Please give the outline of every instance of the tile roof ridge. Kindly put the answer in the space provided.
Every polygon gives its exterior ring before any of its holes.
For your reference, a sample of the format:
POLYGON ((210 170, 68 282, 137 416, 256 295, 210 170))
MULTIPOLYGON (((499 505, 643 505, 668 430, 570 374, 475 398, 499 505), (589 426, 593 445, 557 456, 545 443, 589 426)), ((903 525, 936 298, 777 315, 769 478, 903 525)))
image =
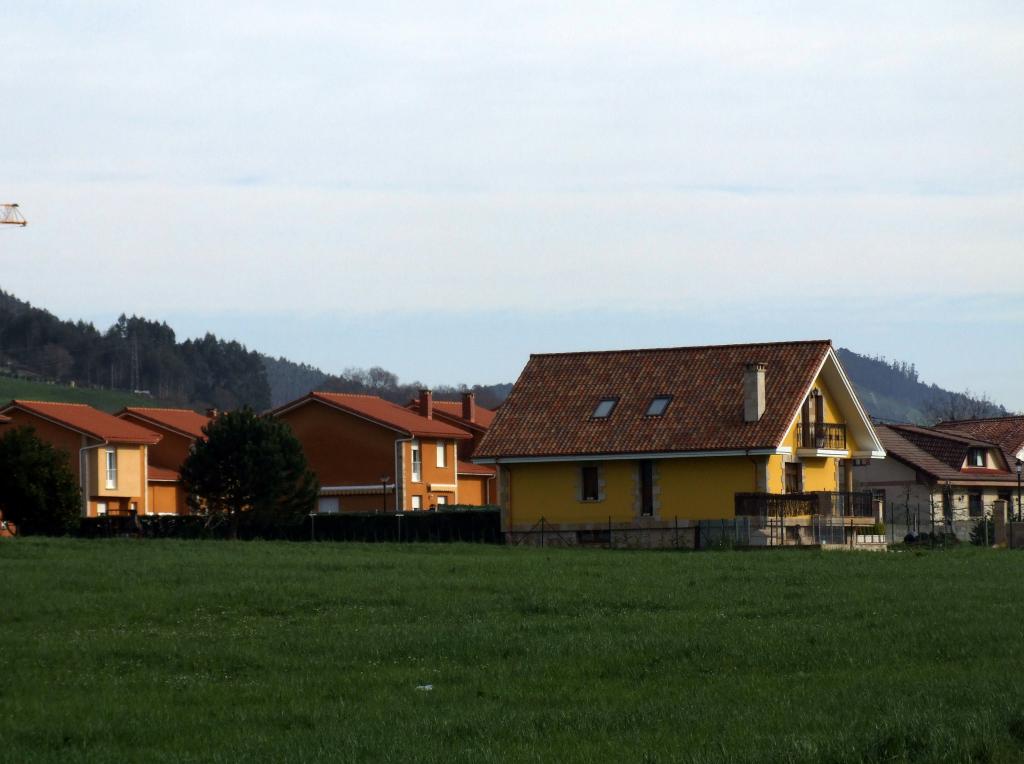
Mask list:
POLYGON ((201 416, 203 415, 191 408, 175 407, 147 406, 125 406, 123 410, 130 411, 156 411, 179 412, 187 412, 196 414, 201 416))
POLYGON ((966 424, 981 423, 993 421, 1002 421, 1018 419, 1024 420, 1024 414, 1009 414, 993 417, 983 417, 955 420, 943 420, 936 423, 935 427, 950 426, 954 426, 962 424, 966 424))
POLYGON ((610 350, 595 350, 565 351, 545 353, 531 353, 530 358, 541 357, 587 355, 606 355, 649 352, 682 351, 737 348, 742 347, 771 347, 799 345, 826 345, 833 346, 831 339, 820 339, 816 340, 804 340, 713 344, 685 346, 677 346, 629 348, 610 350))
MULTIPOLYGON (((12 404, 37 404, 50 405, 73 406, 94 409, 94 407, 89 404, 77 402, 49 401, 32 399, 12 399, 12 404)), ((108 413, 96 408, 95 411, 101 411, 101 413, 108 413)))
POLYGON ((888 425, 890 428, 923 434, 939 438, 970 444, 975 443, 993 446, 998 446, 994 442, 962 434, 925 426, 910 424, 902 424, 900 425, 888 425))
POLYGON ((373 394, 363 393, 336 392, 332 391, 311 391, 310 395, 323 395, 341 397, 348 397, 361 398, 376 399, 390 403, 392 403, 381 396, 373 394))

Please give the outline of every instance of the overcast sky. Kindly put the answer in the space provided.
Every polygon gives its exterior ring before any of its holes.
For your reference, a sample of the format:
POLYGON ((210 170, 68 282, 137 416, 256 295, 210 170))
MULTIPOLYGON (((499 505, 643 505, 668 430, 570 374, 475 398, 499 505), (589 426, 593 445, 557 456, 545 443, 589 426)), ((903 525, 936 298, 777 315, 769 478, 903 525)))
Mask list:
POLYGON ((1016 410, 1024 403, 1024 2, 735 3, 373 3, 56 2, 8 4, 0 28, 0 201, 20 201, 30 227, 0 231, 0 287, 64 317, 85 317, 106 327, 122 310, 169 321, 182 337, 209 331, 331 371, 376 364, 431 383, 512 381, 532 351, 828 337, 857 351, 915 361, 927 381, 983 392, 1016 410))

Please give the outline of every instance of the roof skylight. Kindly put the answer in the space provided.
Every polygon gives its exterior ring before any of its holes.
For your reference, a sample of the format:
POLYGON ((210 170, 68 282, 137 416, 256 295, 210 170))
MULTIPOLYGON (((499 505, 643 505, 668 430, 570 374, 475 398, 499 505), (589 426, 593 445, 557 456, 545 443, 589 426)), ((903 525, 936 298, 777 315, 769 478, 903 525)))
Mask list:
POLYGON ((658 396, 652 399, 645 413, 645 416, 660 416, 664 414, 671 400, 671 396, 658 396))
POLYGON ((609 417, 613 411, 618 401, 618 398, 604 398, 599 401, 592 414, 592 418, 600 419, 609 417))

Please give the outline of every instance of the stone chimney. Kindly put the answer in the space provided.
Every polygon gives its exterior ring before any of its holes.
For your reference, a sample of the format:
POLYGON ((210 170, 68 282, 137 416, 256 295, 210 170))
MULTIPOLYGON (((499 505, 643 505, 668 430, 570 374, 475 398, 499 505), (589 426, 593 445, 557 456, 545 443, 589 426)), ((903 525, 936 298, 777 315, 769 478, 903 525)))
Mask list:
POLYGON ((432 390, 424 388, 419 390, 419 414, 429 419, 432 419, 433 409, 432 390))
POLYGON ((745 365, 744 382, 744 420, 751 423, 759 421, 764 413, 766 406, 765 380, 767 364, 763 363, 749 363, 745 365))
POLYGON ((462 418, 472 423, 476 421, 476 414, 475 395, 473 391, 462 392, 462 418))

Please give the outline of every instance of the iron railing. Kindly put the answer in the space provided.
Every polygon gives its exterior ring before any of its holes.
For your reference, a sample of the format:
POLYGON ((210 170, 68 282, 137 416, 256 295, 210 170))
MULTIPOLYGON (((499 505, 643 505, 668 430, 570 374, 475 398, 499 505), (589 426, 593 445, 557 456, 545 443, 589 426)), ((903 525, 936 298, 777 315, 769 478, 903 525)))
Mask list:
POLYGON ((834 450, 847 450, 846 428, 844 424, 805 422, 800 422, 797 429, 798 437, 798 448, 808 448, 834 450))
POLYGON ((856 517, 869 518, 873 516, 872 495, 869 491, 863 492, 818 492, 775 494, 767 493, 735 493, 735 513, 737 517, 773 517, 780 518, 801 516, 856 517))

